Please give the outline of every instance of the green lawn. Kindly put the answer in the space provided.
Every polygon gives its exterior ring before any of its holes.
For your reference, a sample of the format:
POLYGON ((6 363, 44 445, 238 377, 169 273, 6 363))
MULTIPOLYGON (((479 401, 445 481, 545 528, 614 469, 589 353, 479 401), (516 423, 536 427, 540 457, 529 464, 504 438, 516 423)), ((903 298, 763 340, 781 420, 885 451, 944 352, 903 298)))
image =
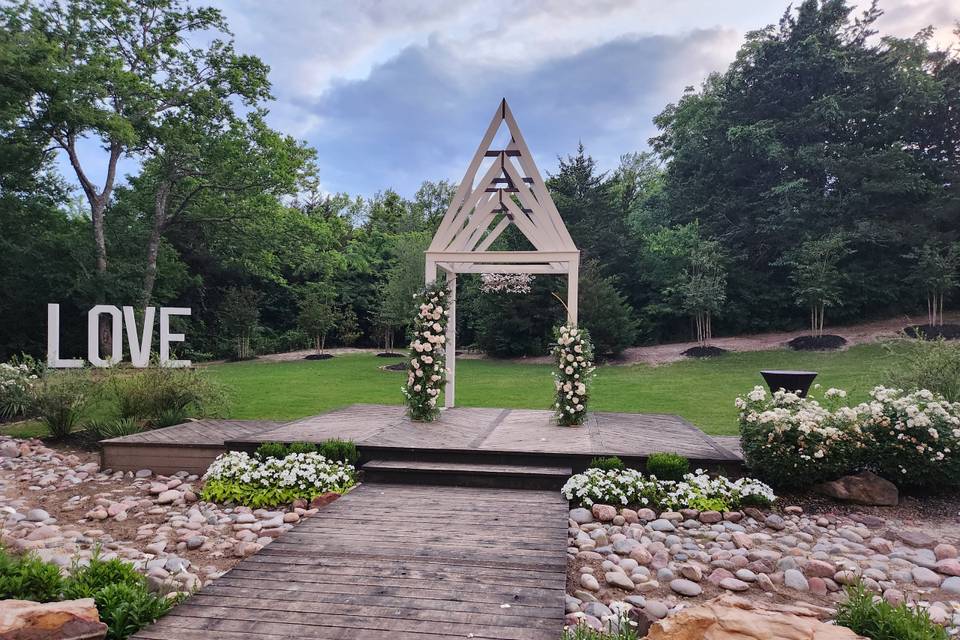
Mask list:
MULTIPOLYGON (((655 367, 643 365, 600 367, 594 387, 593 409, 598 410, 679 414, 711 434, 736 434, 736 414, 733 404, 735 396, 762 382, 758 371, 763 368, 819 370, 818 384, 846 388, 855 400, 864 399, 869 389, 882 381, 883 371, 891 367, 890 358, 880 345, 862 345, 837 353, 803 353, 784 350, 733 354, 710 360, 686 361, 655 367)), ((369 354, 339 356, 331 360, 284 362, 247 362, 209 366, 212 375, 234 389, 230 417, 241 419, 295 419, 353 403, 401 403, 400 387, 405 380, 404 373, 381 371, 378 367, 389 362, 369 354)), ((458 405, 515 408, 548 408, 553 391, 549 366, 461 359, 457 364, 458 405)))

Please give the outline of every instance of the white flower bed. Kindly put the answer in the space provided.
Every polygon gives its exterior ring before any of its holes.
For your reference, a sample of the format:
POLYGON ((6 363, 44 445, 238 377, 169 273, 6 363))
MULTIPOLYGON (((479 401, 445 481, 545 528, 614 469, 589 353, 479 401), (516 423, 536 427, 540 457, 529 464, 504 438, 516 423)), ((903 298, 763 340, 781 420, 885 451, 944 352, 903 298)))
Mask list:
POLYGON ((870 400, 851 406, 837 404, 848 395, 842 389, 828 389, 824 394, 826 405, 811 397, 801 398, 795 394, 779 391, 770 396, 763 387, 758 386, 737 400, 742 440, 748 463, 765 477, 784 485, 801 486, 865 468, 873 470, 901 485, 933 487, 943 483, 954 485, 960 484, 960 403, 951 403, 927 390, 910 392, 878 386, 871 391, 870 400))
POLYGON ((231 501, 255 507, 287 504, 297 499, 309 499, 328 492, 344 493, 356 483, 356 472, 353 466, 342 462, 332 461, 317 453, 294 453, 282 458, 261 458, 257 456, 251 456, 245 452, 232 451, 220 455, 210 466, 203 477, 205 484, 203 491, 204 499, 215 502, 231 501))
POLYGON ((634 469, 606 470, 591 468, 582 473, 572 476, 561 490, 566 499, 591 506, 595 503, 618 505, 628 505, 632 504, 659 509, 704 508, 730 509, 737 508, 742 504, 770 504, 777 498, 772 489, 762 482, 749 478, 743 478, 733 481, 723 476, 711 476, 700 469, 685 475, 682 482, 659 480, 634 469))
POLYGON ((413 329, 414 334, 410 349, 410 362, 407 383, 402 390, 408 406, 408 413, 413 420, 430 421, 439 416, 438 398, 446 383, 445 353, 446 333, 449 312, 447 308, 448 291, 445 284, 435 282, 428 286, 420 296, 421 301, 413 329))
POLYGON ((38 377, 30 366, 24 363, 17 364, 5 363, 0 363, 0 417, 11 418, 24 414, 29 411, 33 400, 33 393, 38 377))
POLYGON ((556 394, 554 406, 556 419, 562 425, 581 425, 586 417, 591 383, 595 369, 593 362, 593 345, 586 330, 564 325, 557 330, 556 343, 553 352, 557 368, 554 372, 556 394))

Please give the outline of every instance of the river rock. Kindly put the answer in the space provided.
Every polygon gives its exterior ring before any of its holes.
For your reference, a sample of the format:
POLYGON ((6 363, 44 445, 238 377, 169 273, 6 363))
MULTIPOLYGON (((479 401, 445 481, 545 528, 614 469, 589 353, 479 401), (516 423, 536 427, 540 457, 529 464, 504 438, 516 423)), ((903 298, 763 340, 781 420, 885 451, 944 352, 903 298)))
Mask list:
POLYGON ((896 486, 889 481, 869 471, 863 471, 857 474, 846 476, 836 480, 822 483, 814 487, 814 491, 840 501, 866 505, 889 506, 896 506, 899 501, 899 494, 896 486))
POLYGON ((82 599, 42 604, 30 601, 14 600, 0 600, 0 638, 23 639, 64 639, 81 638, 85 640, 100 640, 106 636, 108 626, 101 621, 93 598, 82 599))

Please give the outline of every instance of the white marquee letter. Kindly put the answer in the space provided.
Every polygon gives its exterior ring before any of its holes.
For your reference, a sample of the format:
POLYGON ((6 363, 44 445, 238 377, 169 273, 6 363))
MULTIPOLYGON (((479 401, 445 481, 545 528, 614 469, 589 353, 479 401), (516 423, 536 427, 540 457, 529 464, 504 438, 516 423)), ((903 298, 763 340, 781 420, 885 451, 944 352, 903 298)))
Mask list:
POLYGON ((108 367, 120 362, 123 354, 122 347, 122 333, 123 329, 121 311, 114 305, 96 305, 88 312, 88 360, 95 367, 108 367), (111 354, 109 360, 102 359, 99 348, 99 316, 105 313, 110 314, 112 321, 111 337, 112 341, 111 354))
POLYGON ((191 316, 191 308, 166 308, 160 307, 160 365, 170 367, 188 367, 192 364, 190 360, 170 360, 170 342, 182 342, 185 338, 184 334, 170 332, 169 319, 170 315, 191 316))
POLYGON ((142 335, 142 339, 138 333, 134 307, 130 306, 124 306, 123 311, 132 366, 138 368, 145 368, 149 365, 156 308, 149 306, 145 308, 142 335))
POLYGON ((78 359, 61 359, 59 352, 60 323, 59 320, 59 304, 52 303, 47 305, 48 309, 48 322, 47 363, 50 368, 78 368, 83 366, 82 360, 78 359))

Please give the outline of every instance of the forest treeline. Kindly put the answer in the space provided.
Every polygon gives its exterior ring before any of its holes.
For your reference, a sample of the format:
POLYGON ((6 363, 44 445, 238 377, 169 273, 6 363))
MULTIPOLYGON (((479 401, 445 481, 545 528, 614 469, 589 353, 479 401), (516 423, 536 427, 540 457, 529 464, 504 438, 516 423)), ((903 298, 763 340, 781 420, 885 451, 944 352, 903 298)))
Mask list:
MULTIPOLYGON (((197 359, 343 344, 399 346, 412 313, 411 293, 422 284, 422 254, 456 187, 428 179, 410 199, 388 189, 371 197, 321 193, 313 149, 265 123, 271 99, 268 67, 259 58, 236 51, 221 13, 176 0, 29 0, 0 6, 0 357, 45 351, 47 302, 60 302, 64 352, 84 352, 87 311, 94 303, 191 306, 184 356, 197 359), (119 176, 122 159, 137 160, 136 175, 119 176), (99 153, 79 151, 82 140, 99 142, 99 153), (53 160, 59 155, 71 165, 62 175, 53 160)), ((583 256, 580 309, 601 353, 661 340, 825 324, 903 313, 936 315, 957 285, 960 202, 960 57, 957 49, 936 49, 929 28, 908 39, 875 33, 878 7, 858 15, 843 0, 805 0, 775 24, 749 33, 732 64, 679 96, 654 119, 659 131, 645 152, 626 149, 618 167, 603 172, 582 146, 546 169, 553 198, 583 256)), ((564 279, 538 275, 527 294, 481 293, 478 276, 461 279, 459 341, 499 355, 544 354, 552 326, 563 318, 564 279)), ((507 233, 493 248, 523 248, 524 239, 507 233)))

